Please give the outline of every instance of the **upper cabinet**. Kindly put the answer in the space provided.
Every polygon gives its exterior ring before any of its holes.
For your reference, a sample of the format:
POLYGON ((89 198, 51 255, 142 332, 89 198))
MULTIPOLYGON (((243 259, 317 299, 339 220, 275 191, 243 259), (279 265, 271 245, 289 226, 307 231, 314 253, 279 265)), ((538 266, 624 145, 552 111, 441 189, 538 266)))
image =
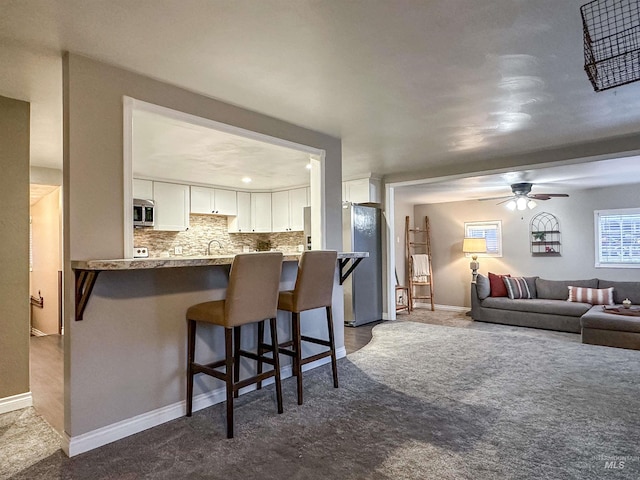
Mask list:
POLYGON ((189 186, 171 183, 157 182, 153 181, 153 199, 155 202, 155 223, 154 230, 173 231, 186 231, 189 227, 189 186))
POLYGON ((366 177, 366 178, 351 180, 343 182, 343 201, 354 203, 381 203, 381 181, 374 177, 366 177))
POLYGON ((308 188, 301 188, 292 190, 272 193, 272 232, 300 231, 304 230, 304 218, 303 211, 304 207, 308 206, 308 188))
POLYGON ((215 214, 233 216, 237 215, 237 200, 235 191, 202 187, 191 186, 191 213, 204 214, 215 214))
POLYGON ((251 193, 247 192, 237 192, 237 216, 228 216, 228 231, 231 233, 244 233, 251 232, 251 193))
POLYGON ((271 205, 272 197, 272 193, 251 193, 251 232, 272 232, 272 209, 271 205))
POLYGON ((153 199, 153 182, 150 180, 133 179, 133 198, 138 199, 142 199, 149 200, 153 199))

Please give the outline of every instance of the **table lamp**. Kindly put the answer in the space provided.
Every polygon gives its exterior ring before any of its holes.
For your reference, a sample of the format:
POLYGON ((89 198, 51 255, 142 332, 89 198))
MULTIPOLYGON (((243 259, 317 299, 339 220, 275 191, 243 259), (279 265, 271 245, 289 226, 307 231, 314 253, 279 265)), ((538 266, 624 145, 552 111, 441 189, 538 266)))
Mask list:
POLYGON ((472 271, 472 280, 475 281, 477 277, 477 271, 479 268, 479 263, 477 260, 477 253, 486 253, 487 249, 486 238, 477 238, 465 237, 463 241, 463 252, 466 254, 471 254, 472 260, 470 263, 470 267, 472 271))

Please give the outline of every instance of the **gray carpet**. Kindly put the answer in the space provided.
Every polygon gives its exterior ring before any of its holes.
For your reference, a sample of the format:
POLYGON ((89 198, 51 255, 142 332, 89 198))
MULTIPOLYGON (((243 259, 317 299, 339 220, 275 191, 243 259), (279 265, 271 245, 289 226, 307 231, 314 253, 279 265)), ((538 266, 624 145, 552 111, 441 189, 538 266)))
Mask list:
POLYGON ((500 333, 396 321, 376 326, 372 343, 339 362, 340 389, 332 389, 329 368, 316 369, 305 375, 305 405, 296 406, 294 379, 285 381, 285 414, 276 415, 272 387, 240 397, 236 411, 236 439, 224 439, 224 405, 218 405, 107 446, 68 460, 58 451, 11 477, 17 479, 205 479, 514 479, 575 479, 640 478, 640 414, 640 352, 578 344, 552 339, 542 339, 516 333, 500 333), (621 456, 624 463, 608 463, 621 456))

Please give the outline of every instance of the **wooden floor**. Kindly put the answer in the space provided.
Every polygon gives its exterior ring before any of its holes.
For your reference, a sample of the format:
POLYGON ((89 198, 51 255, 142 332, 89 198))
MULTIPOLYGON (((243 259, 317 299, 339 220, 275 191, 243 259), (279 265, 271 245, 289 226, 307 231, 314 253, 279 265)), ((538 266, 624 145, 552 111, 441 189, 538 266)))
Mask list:
POLYGON ((346 353, 349 354, 354 352, 360 349, 369 343, 372 337, 372 328, 383 322, 382 320, 355 327, 344 326, 344 338, 346 353))
POLYGON ((50 335, 40 337, 30 336, 30 367, 31 373, 30 377, 34 408, 57 432, 62 433, 64 429, 63 378, 64 352, 62 335, 50 335))

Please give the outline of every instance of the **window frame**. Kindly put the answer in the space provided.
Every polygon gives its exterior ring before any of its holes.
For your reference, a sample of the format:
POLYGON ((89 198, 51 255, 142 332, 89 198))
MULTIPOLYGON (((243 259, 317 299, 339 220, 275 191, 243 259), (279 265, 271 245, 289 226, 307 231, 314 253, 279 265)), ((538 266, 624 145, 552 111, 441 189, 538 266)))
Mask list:
MULTIPOLYGON (((464 229, 465 237, 473 237, 475 236, 470 234, 470 229, 480 230, 478 227, 486 226, 491 227, 484 230, 496 230, 496 238, 497 248, 495 252, 477 253, 478 257, 503 257, 502 236, 502 220, 487 220, 485 221, 464 222, 464 229)), ((472 254, 465 254, 469 258, 472 254)), ((486 238, 486 234, 482 237, 486 238)))
POLYGON ((602 227, 601 218, 609 216, 637 216, 639 217, 637 225, 640 230, 640 208, 621 208, 618 209, 594 210, 594 246, 595 268, 640 268, 640 253, 638 256, 638 262, 622 262, 624 263, 606 262, 602 262, 602 227))

